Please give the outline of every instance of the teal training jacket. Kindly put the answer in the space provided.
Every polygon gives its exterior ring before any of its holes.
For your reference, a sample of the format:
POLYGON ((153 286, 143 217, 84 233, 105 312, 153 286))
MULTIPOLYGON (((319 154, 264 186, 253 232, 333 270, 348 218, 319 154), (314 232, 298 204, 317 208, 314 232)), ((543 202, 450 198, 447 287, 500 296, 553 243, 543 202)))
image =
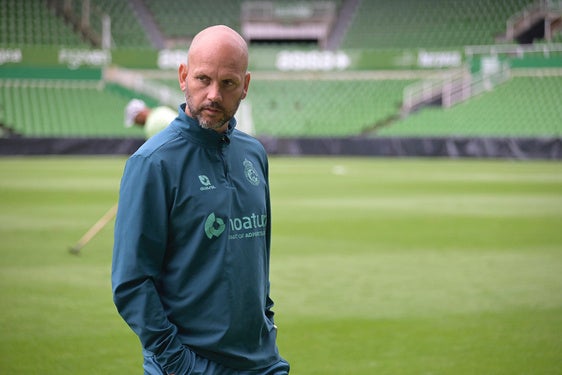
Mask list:
POLYGON ((186 115, 182 103, 178 116, 169 126, 147 141, 126 162, 120 189, 119 205, 115 226, 112 272, 112 286, 115 304, 120 314, 140 339, 144 354, 150 356, 168 373, 184 374, 190 371, 193 353, 233 369, 254 370, 270 366, 280 360, 276 344, 276 328, 273 321, 272 302, 269 296, 270 222, 270 205, 267 156, 263 147, 257 140, 235 129, 236 121, 232 118, 228 132, 223 135, 211 130, 201 128, 196 121, 186 115))

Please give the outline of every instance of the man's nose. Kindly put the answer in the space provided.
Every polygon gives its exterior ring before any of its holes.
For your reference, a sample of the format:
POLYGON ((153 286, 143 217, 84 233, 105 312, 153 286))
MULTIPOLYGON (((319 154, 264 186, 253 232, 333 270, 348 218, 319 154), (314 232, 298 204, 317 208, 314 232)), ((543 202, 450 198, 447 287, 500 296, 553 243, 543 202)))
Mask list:
POLYGON ((218 83, 214 83, 210 85, 209 84, 207 96, 210 102, 221 102, 222 97, 219 84, 218 83))

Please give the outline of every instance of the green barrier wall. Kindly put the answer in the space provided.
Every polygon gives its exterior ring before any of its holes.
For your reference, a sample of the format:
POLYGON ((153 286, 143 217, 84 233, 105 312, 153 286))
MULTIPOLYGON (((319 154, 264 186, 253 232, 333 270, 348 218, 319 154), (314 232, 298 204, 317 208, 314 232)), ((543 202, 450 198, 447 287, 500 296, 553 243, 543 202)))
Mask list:
MULTIPOLYGON (((352 50, 324 51, 299 48, 285 49, 262 47, 251 47, 250 52, 250 71, 350 71, 373 70, 438 69, 458 67, 468 61, 476 69, 480 59, 486 56, 476 57, 468 60, 461 49, 431 50, 352 50)), ((186 61, 187 51, 182 50, 120 49, 110 51, 85 49, 81 50, 62 49, 53 45, 53 47, 0 48, 0 77, 17 72, 12 68, 31 67, 46 67, 53 68, 52 74, 57 75, 55 68, 68 70, 83 69, 99 69, 111 64, 134 69, 176 69, 179 64, 186 61)), ((562 67, 562 57, 560 53, 544 54, 530 53, 521 57, 513 55, 502 54, 500 58, 509 60, 512 67, 562 67)))
MULTIPOLYGON (((460 50, 437 51, 409 50, 355 50, 325 51, 305 49, 255 48, 250 48, 250 70, 368 70, 391 69, 442 68, 444 63, 452 60, 446 56, 454 55, 455 64, 459 65, 462 59, 462 54, 460 50), (420 61, 430 62, 428 64, 420 63, 420 61)), ((134 69, 175 69, 180 63, 185 62, 187 51, 179 50, 168 50, 158 51, 151 49, 120 49, 108 51, 83 49, 79 50, 64 49, 55 46, 45 47, 0 48, 0 69, 11 66, 38 66, 45 67, 54 66, 72 69, 87 67, 102 67, 109 64, 113 64, 134 69)))
POLYGON ((0 79, 62 79, 85 80, 100 80, 102 77, 102 68, 90 68, 68 69, 67 67, 59 66, 54 67, 50 66, 45 67, 29 66, 12 65, 8 66, 4 66, 0 68, 0 79))

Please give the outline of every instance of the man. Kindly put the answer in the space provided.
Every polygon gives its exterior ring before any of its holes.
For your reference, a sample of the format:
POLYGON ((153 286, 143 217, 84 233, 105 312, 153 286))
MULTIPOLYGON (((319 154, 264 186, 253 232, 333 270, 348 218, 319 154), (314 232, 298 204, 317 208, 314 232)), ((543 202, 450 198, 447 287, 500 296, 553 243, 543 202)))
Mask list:
POLYGON ((169 125, 176 116, 178 114, 171 109, 165 106, 156 107, 151 109, 145 103, 145 102, 139 99, 132 99, 127 105, 125 109, 125 127, 129 128, 135 125, 140 126, 144 128, 145 136, 148 139, 169 125))
POLYGON ((181 105, 178 116, 170 125, 150 139, 127 161, 121 183, 119 208, 116 220, 112 276, 114 300, 120 314, 138 336, 143 346, 145 374, 201 374, 276 375, 289 374, 289 365, 278 353, 269 284, 270 238, 271 234, 267 155, 257 140, 237 130, 234 115, 240 103, 246 96, 250 80, 247 45, 238 33, 225 26, 213 26, 200 32, 193 40, 188 53, 188 62, 179 66, 179 83, 187 102, 181 105))

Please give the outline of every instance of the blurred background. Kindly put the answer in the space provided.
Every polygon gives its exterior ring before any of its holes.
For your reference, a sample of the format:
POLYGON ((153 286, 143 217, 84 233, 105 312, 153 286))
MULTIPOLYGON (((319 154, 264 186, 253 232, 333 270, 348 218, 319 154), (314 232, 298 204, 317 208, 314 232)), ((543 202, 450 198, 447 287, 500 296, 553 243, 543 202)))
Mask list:
POLYGON ((123 111, 130 98, 141 98, 150 106, 167 105, 175 110, 183 100, 177 81, 177 66, 185 60, 191 39, 203 27, 222 23, 235 29, 249 42, 252 79, 249 94, 236 116, 244 130, 257 136, 272 154, 326 154, 468 156, 532 158, 560 158, 562 123, 562 1, 526 0, 396 0, 268 1, 172 0, 0 0, 0 149, 2 154, 98 153, 130 153, 144 140, 141 128, 124 128, 123 111))

